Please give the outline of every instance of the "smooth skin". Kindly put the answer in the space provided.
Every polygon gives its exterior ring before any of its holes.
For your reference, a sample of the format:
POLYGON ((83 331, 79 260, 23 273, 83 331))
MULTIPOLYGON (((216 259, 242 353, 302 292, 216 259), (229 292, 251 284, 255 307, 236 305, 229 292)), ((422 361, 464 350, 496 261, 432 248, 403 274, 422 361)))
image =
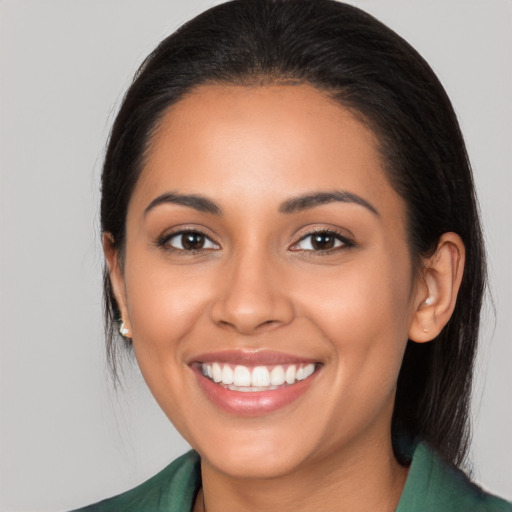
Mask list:
POLYGON ((394 511, 408 472, 393 456, 390 433, 396 383, 407 340, 429 342, 442 330, 453 310, 464 267, 464 245, 455 233, 446 233, 440 239, 436 253, 414 269, 406 237, 406 205, 387 180, 374 134, 345 109, 309 85, 279 85, 250 87, 208 85, 195 90, 167 111, 151 144, 148 158, 129 204, 126 225, 126 244, 122 262, 107 232, 103 241, 114 290, 142 373, 154 397, 183 436, 201 454, 203 483, 194 510, 211 512, 274 511, 394 511), (190 365, 199 354, 228 350, 257 351, 270 350, 317 361, 320 367, 304 395, 284 407, 268 414, 245 417, 222 410, 204 394, 190 365), (204 202, 161 200, 165 194, 201 196, 204 202), (336 193, 345 200, 318 200, 318 193, 336 193), (289 202, 293 198, 316 195, 317 201, 289 202))

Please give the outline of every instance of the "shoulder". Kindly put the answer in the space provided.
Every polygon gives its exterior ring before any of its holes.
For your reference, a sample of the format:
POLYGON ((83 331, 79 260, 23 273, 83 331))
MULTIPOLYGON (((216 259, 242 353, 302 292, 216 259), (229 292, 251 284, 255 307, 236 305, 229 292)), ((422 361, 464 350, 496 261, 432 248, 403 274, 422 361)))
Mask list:
POLYGON ((183 512, 191 510, 195 496, 200 486, 200 460, 198 455, 195 451, 190 451, 174 461, 153 477, 136 487, 124 493, 89 506, 79 509, 73 512, 110 512, 117 511, 132 512, 144 510, 146 512, 183 512))
POLYGON ((457 512, 461 511, 470 512, 512 512, 512 505, 508 502, 486 492, 470 481, 464 472, 443 460, 425 443, 419 443, 414 451, 408 477, 396 512, 457 512))

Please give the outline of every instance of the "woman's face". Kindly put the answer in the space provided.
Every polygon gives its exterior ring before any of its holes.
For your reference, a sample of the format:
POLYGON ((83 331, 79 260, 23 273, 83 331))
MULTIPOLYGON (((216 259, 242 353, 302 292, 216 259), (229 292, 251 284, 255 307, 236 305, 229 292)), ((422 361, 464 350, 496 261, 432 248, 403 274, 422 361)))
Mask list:
POLYGON ((252 477, 279 476, 332 459, 340 458, 389 440, 396 381, 413 316, 418 304, 414 274, 406 240, 406 213, 404 203, 391 186, 384 171, 374 135, 350 113, 311 86, 205 86, 181 100, 166 113, 153 140, 146 165, 129 204, 126 228, 126 249, 123 269, 113 269, 114 285, 143 376, 160 406, 187 440, 211 466, 229 475, 252 477))

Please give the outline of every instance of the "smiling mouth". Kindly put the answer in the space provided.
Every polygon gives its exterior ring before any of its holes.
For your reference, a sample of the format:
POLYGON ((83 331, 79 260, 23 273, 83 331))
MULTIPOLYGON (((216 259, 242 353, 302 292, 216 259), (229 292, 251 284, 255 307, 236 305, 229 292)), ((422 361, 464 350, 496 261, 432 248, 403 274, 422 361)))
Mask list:
POLYGON ((314 363, 302 364, 284 364, 268 366, 261 365, 257 366, 232 365, 227 363, 217 362, 200 363, 200 370, 203 376, 219 386, 232 391, 249 392, 255 392, 270 391, 284 388, 295 384, 306 379, 315 373, 320 365, 314 363))

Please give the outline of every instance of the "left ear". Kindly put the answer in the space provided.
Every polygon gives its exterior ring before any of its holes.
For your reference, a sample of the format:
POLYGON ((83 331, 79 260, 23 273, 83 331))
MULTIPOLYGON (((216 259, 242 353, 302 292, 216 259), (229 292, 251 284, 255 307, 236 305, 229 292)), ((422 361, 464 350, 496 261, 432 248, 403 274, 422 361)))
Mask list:
POLYGON ((435 253, 424 261, 420 281, 415 296, 414 311, 409 330, 409 339, 420 343, 430 341, 438 335, 449 320, 454 310, 458 293, 462 279, 465 261, 465 247, 460 236, 455 233, 450 232, 442 235, 439 240, 435 253))

